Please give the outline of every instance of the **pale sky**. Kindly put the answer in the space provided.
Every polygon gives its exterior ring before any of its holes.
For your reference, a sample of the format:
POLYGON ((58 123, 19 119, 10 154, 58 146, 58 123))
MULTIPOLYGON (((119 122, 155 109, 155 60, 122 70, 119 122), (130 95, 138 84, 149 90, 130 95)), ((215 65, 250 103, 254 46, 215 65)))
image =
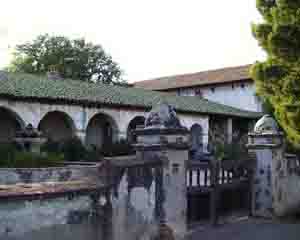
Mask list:
POLYGON ((258 46, 256 40, 252 37, 250 23, 260 21, 260 16, 255 7, 256 0, 134 0, 1 0, 0 29, 0 68, 6 66, 10 59, 10 53, 15 45, 31 40, 39 34, 47 33, 67 36, 72 38, 83 37, 94 43, 101 44, 125 72, 124 78, 131 82, 169 75, 193 72, 224 67, 248 64, 263 58, 264 54, 258 46))

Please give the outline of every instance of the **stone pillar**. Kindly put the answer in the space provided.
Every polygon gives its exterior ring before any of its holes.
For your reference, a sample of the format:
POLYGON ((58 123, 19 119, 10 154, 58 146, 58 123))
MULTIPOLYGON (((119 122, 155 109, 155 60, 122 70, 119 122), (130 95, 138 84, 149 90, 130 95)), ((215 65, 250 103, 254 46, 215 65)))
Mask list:
POLYGON ((252 200, 251 207, 253 216, 264 217, 269 218, 273 216, 273 202, 274 198, 273 195, 275 194, 274 189, 272 178, 275 161, 278 156, 283 157, 282 134, 277 133, 249 133, 249 141, 248 148, 250 152, 254 153, 255 157, 255 162, 253 175, 252 188, 252 200))
POLYGON ((254 154, 255 158, 252 186, 252 200, 251 207, 253 216, 264 217, 269 218, 274 216, 274 207, 276 192, 276 182, 274 182, 276 169, 276 162, 280 159, 284 160, 283 134, 279 133, 277 123, 270 116, 266 115, 256 123, 253 133, 249 133, 248 146, 249 152, 254 154))
POLYGON ((165 104, 162 104, 150 112, 149 116, 146 120, 145 128, 134 131, 137 136, 137 144, 135 145, 137 152, 138 159, 146 159, 161 160, 162 164, 160 168, 160 174, 156 180, 156 214, 158 227, 157 239, 181 239, 185 234, 187 229, 186 224, 187 207, 186 178, 186 162, 188 159, 189 135, 189 131, 182 127, 172 107, 165 104), (163 238, 164 234, 172 234, 174 238, 163 238))
POLYGON ((269 217, 279 216, 280 217, 296 213, 300 211, 300 178, 299 169, 297 166, 295 158, 287 158, 285 152, 284 135, 278 131, 278 127, 274 119, 267 115, 260 119, 255 126, 254 133, 249 133, 249 143, 248 145, 249 151, 253 152, 256 158, 256 162, 254 170, 254 175, 252 187, 253 196, 252 203, 252 213, 254 216, 269 217))

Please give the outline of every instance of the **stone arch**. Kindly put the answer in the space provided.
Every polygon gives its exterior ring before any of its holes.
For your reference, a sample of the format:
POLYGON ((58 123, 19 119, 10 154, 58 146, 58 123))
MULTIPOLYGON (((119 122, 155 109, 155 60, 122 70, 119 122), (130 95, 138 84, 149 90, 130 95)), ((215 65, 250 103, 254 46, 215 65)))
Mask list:
POLYGON ((197 124, 193 124, 191 128, 191 150, 196 152, 197 151, 202 151, 203 149, 203 130, 200 124, 196 123, 197 124))
POLYGON ((39 131, 40 131, 46 136, 54 141, 62 141, 74 137, 76 133, 76 128, 73 120, 67 113, 59 111, 51 111, 46 114, 40 121, 38 127, 39 131))
POLYGON ((118 132, 119 132, 117 123, 116 122, 112 117, 104 113, 96 113, 89 121, 86 130, 86 144, 91 146, 92 145, 97 147, 100 148, 105 144, 110 144, 114 142, 118 139, 118 132))
POLYGON ((143 125, 145 124, 145 120, 146 120, 144 116, 137 116, 133 118, 129 123, 127 129, 127 140, 130 142, 136 142, 136 138, 132 133, 132 131, 136 129, 138 125, 143 125))
POLYGON ((25 123, 23 120, 17 113, 10 109, 5 107, 0 106, 0 143, 7 143, 13 141, 14 137, 16 136, 16 132, 19 131, 25 127, 25 123))

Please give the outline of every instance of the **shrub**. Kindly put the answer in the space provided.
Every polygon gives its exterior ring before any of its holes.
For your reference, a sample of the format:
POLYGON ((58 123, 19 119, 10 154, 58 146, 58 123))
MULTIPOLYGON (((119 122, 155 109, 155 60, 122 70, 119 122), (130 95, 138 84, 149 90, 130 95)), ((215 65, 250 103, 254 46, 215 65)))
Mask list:
POLYGON ((22 151, 23 152, 16 152, 12 161, 10 165, 5 167, 22 168, 33 168, 48 167, 52 167, 56 166, 61 162, 64 160, 63 155, 55 154, 54 153, 45 155, 41 155, 37 153, 26 152, 22 151))
POLYGON ((57 166, 60 161, 61 163, 64 159, 62 154, 54 153, 43 154, 28 152, 18 149, 18 147, 14 144, 0 144, 0 167, 5 168, 29 168, 48 167, 57 166))
POLYGON ((17 151, 16 147, 12 144, 0 144, 0 167, 12 167, 14 165, 14 161, 15 155, 17 151))
POLYGON ((38 163, 38 155, 36 154, 30 153, 32 152, 28 152, 22 151, 24 152, 16 152, 13 163, 13 167, 16 168, 33 168, 37 167, 38 163))
POLYGON ((102 150, 93 145, 87 148, 86 154, 84 160, 88 162, 97 162, 102 160, 103 158, 103 154, 102 150))
POLYGON ((39 155, 37 161, 36 167, 55 167, 59 165, 60 163, 64 162, 64 155, 61 153, 49 153, 46 155, 39 155))
POLYGON ((53 140, 49 138, 41 147, 41 152, 52 153, 60 153, 61 151, 61 144, 59 142, 53 141, 53 140))
POLYGON ((214 152, 214 157, 218 160, 228 160, 239 161, 245 159, 245 160, 248 159, 248 153, 247 149, 240 144, 238 143, 230 143, 220 144, 220 143, 216 145, 214 152))
POLYGON ((245 173, 243 168, 247 168, 251 167, 251 162, 248 153, 247 149, 242 145, 238 143, 233 143, 229 144, 227 143, 225 144, 221 144, 217 145, 214 152, 214 156, 216 160, 221 161, 227 161, 228 165, 226 166, 231 166, 231 170, 233 171, 236 176, 241 176, 245 173))
POLYGON ((108 144, 106 145, 105 143, 102 149, 103 155, 106 156, 112 157, 115 156, 120 156, 134 154, 134 151, 132 147, 129 142, 124 139, 122 139, 119 141, 114 143, 108 144))
POLYGON ((61 150, 64 155, 65 161, 81 161, 85 158, 87 151, 85 147, 81 141, 78 137, 73 137, 73 138, 66 140, 62 145, 61 150))

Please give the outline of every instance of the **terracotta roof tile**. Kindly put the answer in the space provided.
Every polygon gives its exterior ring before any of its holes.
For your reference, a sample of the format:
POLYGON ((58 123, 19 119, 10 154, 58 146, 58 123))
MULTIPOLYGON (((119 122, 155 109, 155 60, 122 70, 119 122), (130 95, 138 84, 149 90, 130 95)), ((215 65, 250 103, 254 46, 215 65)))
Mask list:
POLYGON ((249 69, 251 65, 243 65, 245 66, 231 67, 225 68, 194 73, 178 75, 170 76, 159 78, 142 81, 136 82, 134 84, 135 87, 142 88, 150 90, 163 90, 180 88, 184 88, 196 86, 210 85, 215 84, 219 84, 233 82, 247 80, 251 79, 249 75, 249 69))
POLYGON ((171 104, 178 112, 196 113, 215 114, 251 118, 258 118, 261 114, 259 113, 246 111, 220 104, 197 97, 186 97, 173 95, 155 91, 145 90, 140 88, 115 86, 111 85, 91 83, 67 79, 63 80, 50 80, 43 76, 36 76, 28 74, 12 73, 8 73, 7 78, 1 80, 0 89, 0 98, 12 98, 18 100, 35 100, 52 101, 76 104, 86 106, 100 106, 136 107, 146 109, 150 109, 159 102, 165 102, 171 104))

